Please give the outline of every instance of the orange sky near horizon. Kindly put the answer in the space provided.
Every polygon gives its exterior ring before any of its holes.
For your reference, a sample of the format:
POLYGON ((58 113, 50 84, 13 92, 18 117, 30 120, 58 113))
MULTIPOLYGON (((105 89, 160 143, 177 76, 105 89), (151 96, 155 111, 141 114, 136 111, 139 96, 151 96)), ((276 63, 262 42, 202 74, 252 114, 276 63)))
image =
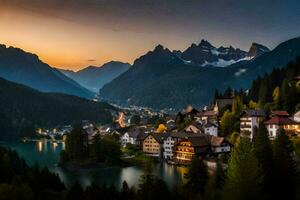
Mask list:
POLYGON ((165 44, 169 47, 175 44, 174 48, 180 47, 182 49, 188 48, 188 44, 183 37, 171 36, 167 36, 166 42, 160 42, 156 33, 147 33, 132 31, 120 31, 108 28, 105 24, 103 25, 93 26, 88 23, 79 23, 50 16, 44 16, 40 14, 25 10, 7 7, 7 8, 2 7, 0 10, 0 26, 7 28, 0 30, 0 43, 9 46, 13 46, 38 55, 41 60, 51 66, 64 69, 79 70, 90 65, 99 66, 112 60, 133 63, 133 61, 142 55, 151 50, 158 44, 165 44))
POLYGON ((242 3, 236 0, 221 1, 211 0, 188 1, 184 0, 160 0, 150 1, 128 0, 18 0, 0 0, 0 44, 17 47, 38 55, 40 59, 51 66, 66 69, 78 70, 90 65, 99 66, 112 60, 133 63, 133 61, 160 44, 171 50, 184 50, 194 43, 198 43, 204 38, 217 47, 231 45, 236 48, 240 48, 247 51, 253 42, 261 43, 271 48, 288 39, 299 36, 300 27, 299 25, 298 2, 284 3, 280 1, 271 5, 267 1, 263 3, 259 0, 246 1, 242 3))
MULTIPOLYGON (((139 50, 135 48, 125 50, 121 48, 122 43, 137 42, 129 39, 127 41, 125 38, 120 40, 115 36, 119 34, 106 29, 96 28, 87 27, 83 25, 70 22, 55 18, 45 18, 38 15, 18 10, 17 12, 13 12, 10 10, 1 10, 0 19, 0 27, 7 27, 0 30, 0 43, 10 46, 21 48, 26 51, 37 54, 41 60, 54 67, 59 67, 65 69, 69 69, 78 70, 89 65, 94 65, 99 66, 106 62, 113 60, 115 60, 132 63, 136 57, 144 51, 145 51, 145 47, 139 50), (116 47, 119 40, 120 46, 116 47), (95 41, 95 37, 100 39, 95 41)), ((152 49, 151 45, 149 45, 149 49, 152 49)))

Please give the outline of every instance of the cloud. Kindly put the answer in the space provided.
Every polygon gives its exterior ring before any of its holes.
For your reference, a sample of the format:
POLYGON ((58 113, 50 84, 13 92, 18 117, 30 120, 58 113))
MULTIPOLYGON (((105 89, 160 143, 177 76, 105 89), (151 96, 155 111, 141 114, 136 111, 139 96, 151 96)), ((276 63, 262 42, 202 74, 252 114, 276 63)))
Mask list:
POLYGON ((86 61, 90 62, 94 62, 98 60, 93 59, 89 59, 86 61))

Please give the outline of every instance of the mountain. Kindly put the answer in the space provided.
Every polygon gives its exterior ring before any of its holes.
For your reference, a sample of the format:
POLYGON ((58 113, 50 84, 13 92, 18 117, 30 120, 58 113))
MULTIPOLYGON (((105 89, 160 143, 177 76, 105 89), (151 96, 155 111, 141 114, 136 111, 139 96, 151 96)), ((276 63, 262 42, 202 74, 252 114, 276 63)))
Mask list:
MULTIPOLYGON (((199 67, 198 65, 187 63, 169 50, 159 45, 153 50, 137 59, 129 70, 121 75, 105 86, 100 91, 100 97, 108 101, 123 105, 134 105, 154 108, 155 109, 171 109, 180 110, 184 108, 188 105, 199 107, 209 103, 214 93, 215 89, 224 90, 228 87, 241 88, 247 89, 253 80, 259 76, 272 71, 275 67, 280 68, 300 56, 300 38, 295 38, 280 44, 274 49, 250 60, 244 60, 224 68, 216 67, 199 67)), ((205 45, 211 48, 210 44, 205 45)))
POLYGON ((0 114, 1 112, 0 125, 1 129, 0 138, 15 138, 25 134, 32 133, 35 128, 40 127, 54 127, 60 125, 67 125, 83 120, 90 120, 99 123, 103 123, 103 124, 111 122, 112 118, 110 111, 115 109, 115 108, 106 103, 96 102, 75 96, 57 93, 43 93, 23 85, 14 83, 4 79, 0 78, 0 114))
POLYGON ((71 78, 83 86, 91 90, 91 91, 98 92, 100 88, 102 88, 105 84, 110 82, 121 74, 128 70, 130 68, 130 64, 114 61, 112 61, 105 64, 100 67, 90 66, 81 70, 77 72, 74 72, 70 70, 61 70, 62 73, 71 78))
POLYGON ((265 53, 270 51, 271 50, 267 47, 257 43, 252 43, 251 47, 250 48, 248 53, 248 57, 254 58, 252 57, 257 57, 265 53))
POLYGON ((73 76, 76 72, 72 70, 62 69, 57 68, 57 70, 58 70, 68 77, 69 77, 73 76))
POLYGON ((187 49, 183 52, 181 54, 181 58, 186 61, 195 64, 203 66, 207 66, 212 65, 210 66, 224 67, 237 62, 241 60, 246 58, 248 54, 247 52, 242 50, 233 48, 232 46, 228 47, 224 47, 222 46, 218 48, 215 47, 207 41, 203 40, 201 40, 201 41, 198 45, 194 44, 193 44, 187 49))
POLYGON ((26 52, 21 49, 11 47, 7 47, 4 45, 0 45, 0 76, 6 79, 14 82, 23 84, 43 92, 56 92, 70 94, 82 97, 89 98, 93 98, 94 94, 63 74, 59 71, 42 62, 36 55, 26 52))

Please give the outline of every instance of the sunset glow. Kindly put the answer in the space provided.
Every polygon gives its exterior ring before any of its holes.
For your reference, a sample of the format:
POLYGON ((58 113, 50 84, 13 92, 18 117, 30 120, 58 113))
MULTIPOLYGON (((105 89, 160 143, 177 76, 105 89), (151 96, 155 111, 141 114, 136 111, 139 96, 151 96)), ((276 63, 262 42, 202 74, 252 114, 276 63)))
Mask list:
MULTIPOLYGON (((234 4, 224 5, 230 8, 225 11, 214 7, 207 1, 189 1, 185 3, 178 4, 179 0, 166 6, 168 1, 157 2, 152 4, 138 2, 134 0, 126 1, 115 1, 109 2, 101 0, 94 0, 84 1, 80 0, 68 1, 56 1, 18 0, 10 1, 0 0, 0 43, 21 48, 25 50, 39 55, 40 59, 52 66, 76 70, 91 65, 98 66, 108 61, 115 60, 132 63, 136 59, 160 43, 171 49, 185 50, 192 42, 198 43, 202 38, 210 40, 214 45, 233 45, 247 50, 253 41, 261 42, 273 47, 283 40, 297 35, 300 29, 298 25, 291 29, 287 29, 287 25, 283 25, 279 22, 287 20, 283 17, 277 18, 275 14, 277 9, 284 11, 293 5, 283 6, 275 4, 273 10, 268 10, 273 20, 277 20, 276 26, 272 24, 270 20, 260 18, 261 22, 257 22, 252 14, 246 11, 241 13, 236 9, 234 4), (211 14, 211 12, 219 13, 219 17, 211 14), (237 26, 225 29, 230 24, 237 26), (255 32, 251 27, 255 23, 255 32), (271 31, 279 31, 274 35, 271 31), (240 15, 237 20, 236 15, 240 15)), ((299 17, 291 14, 287 17, 290 22, 297 21, 299 17)), ((245 3, 244 7, 253 5, 245 3)), ((257 6, 252 8, 258 10, 257 6)))

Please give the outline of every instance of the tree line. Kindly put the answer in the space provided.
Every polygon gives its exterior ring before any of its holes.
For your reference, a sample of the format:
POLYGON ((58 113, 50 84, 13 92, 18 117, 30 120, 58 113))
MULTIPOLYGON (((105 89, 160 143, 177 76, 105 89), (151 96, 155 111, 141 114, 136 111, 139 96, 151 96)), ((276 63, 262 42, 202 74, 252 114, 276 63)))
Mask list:
POLYGON ((106 135, 102 136, 98 134, 94 135, 90 143, 87 132, 83 129, 82 129, 80 125, 76 124, 73 128, 71 132, 67 136, 67 138, 65 142, 66 146, 65 150, 62 151, 60 157, 60 162, 62 165, 70 163, 79 164, 93 164, 97 163, 114 164, 120 164, 120 158, 121 154, 120 145, 120 140, 118 135, 106 135))

